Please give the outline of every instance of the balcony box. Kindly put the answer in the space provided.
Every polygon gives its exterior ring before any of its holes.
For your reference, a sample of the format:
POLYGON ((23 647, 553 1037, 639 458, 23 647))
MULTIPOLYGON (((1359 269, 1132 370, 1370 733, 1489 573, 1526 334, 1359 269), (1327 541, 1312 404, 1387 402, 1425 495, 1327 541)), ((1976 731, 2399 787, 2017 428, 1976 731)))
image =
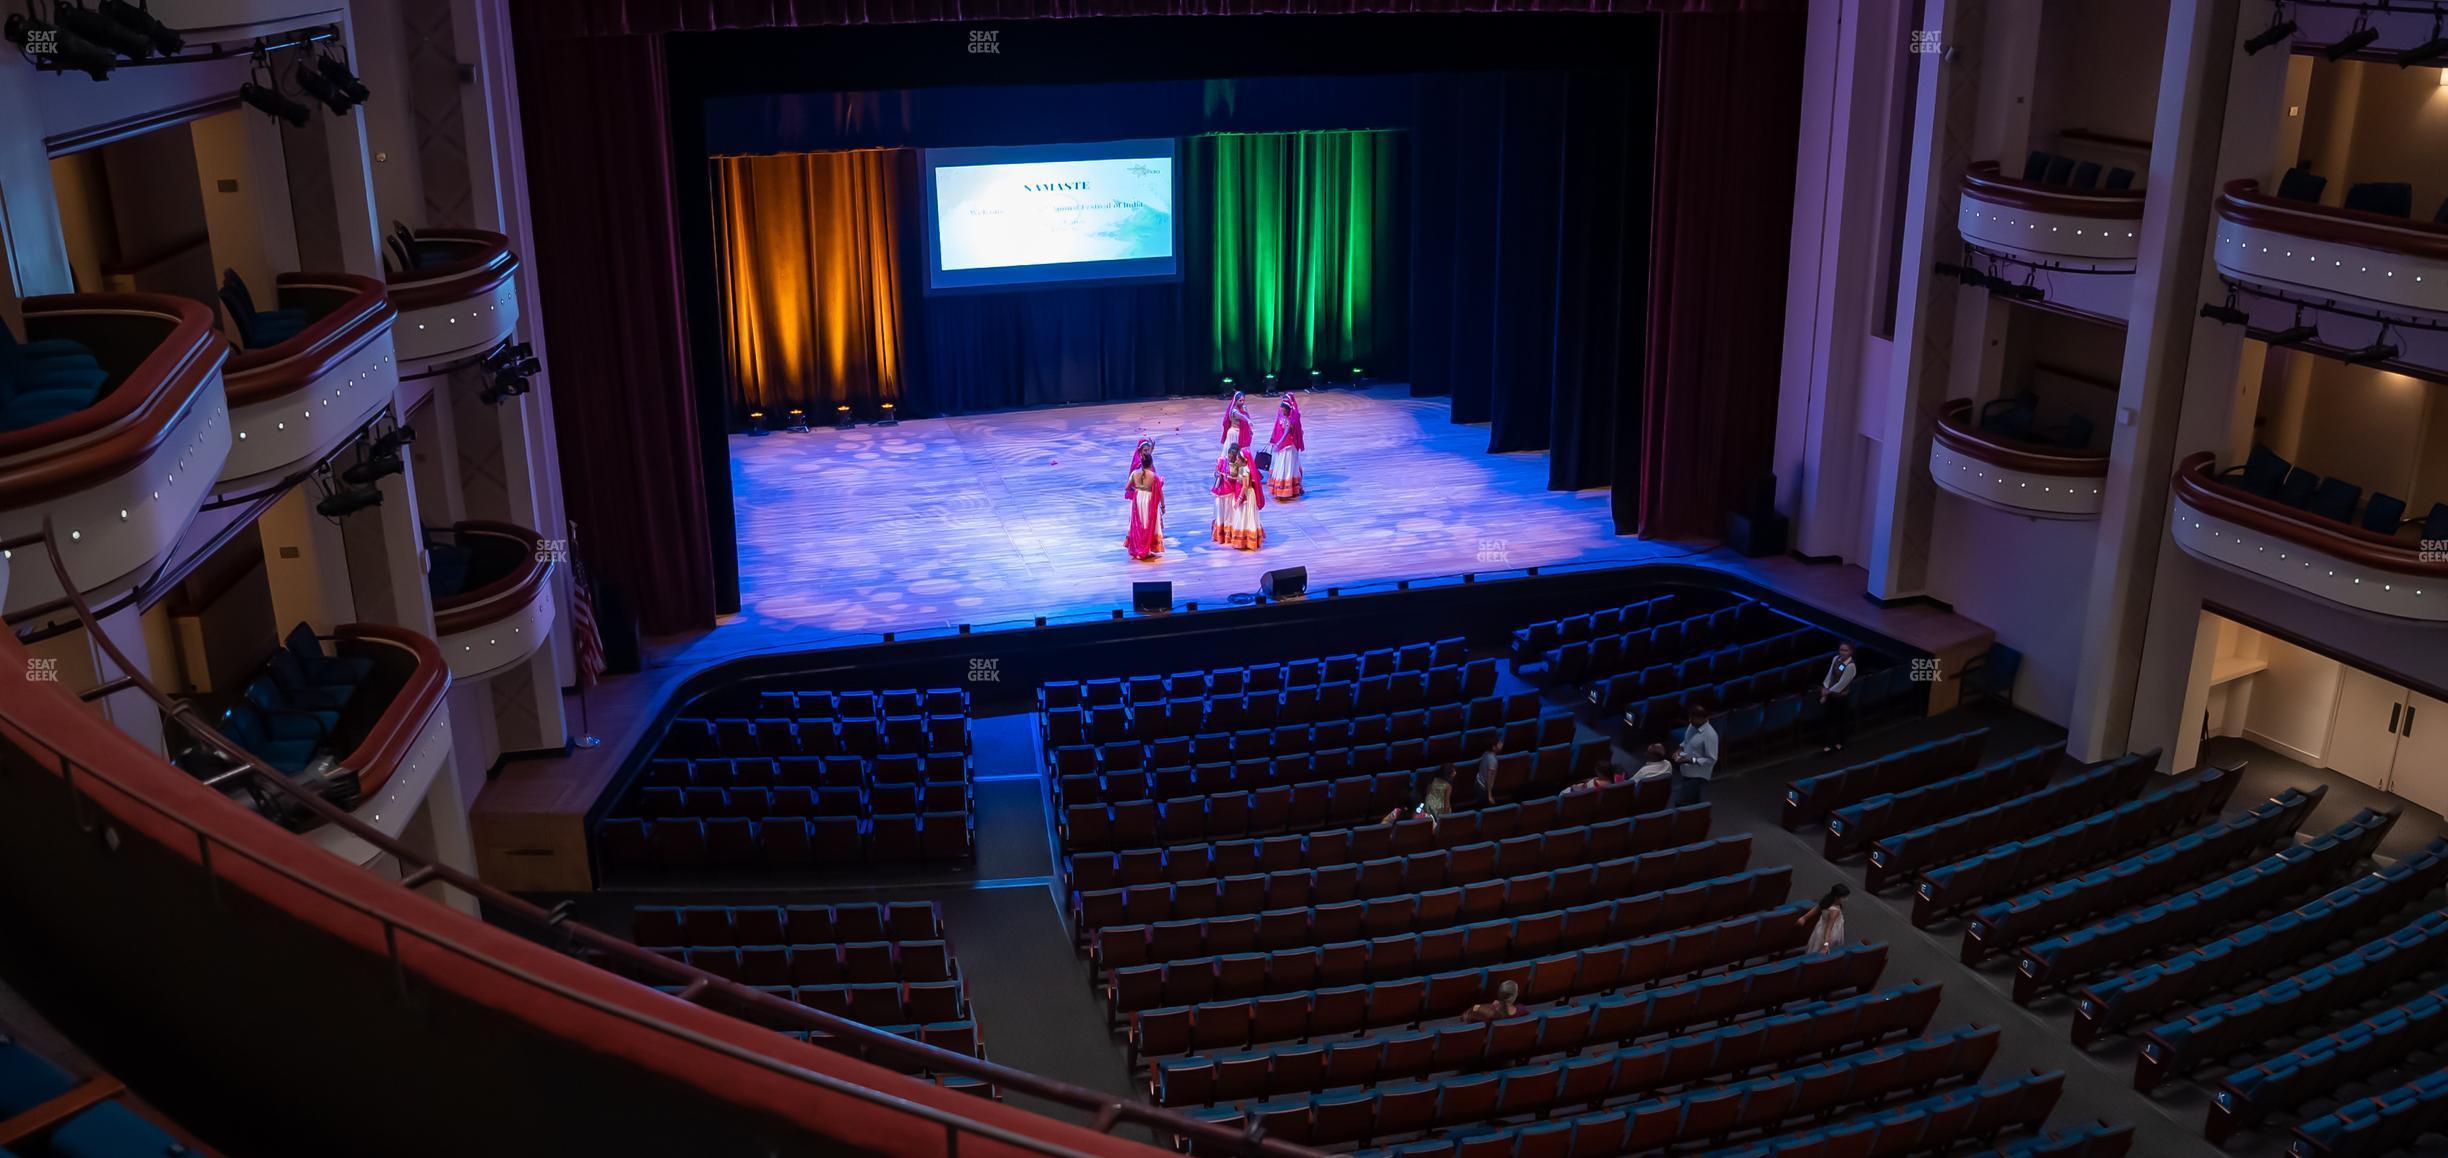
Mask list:
POLYGON ((237 352, 225 369, 234 441, 217 489, 226 497, 279 486, 298 471, 321 461, 395 398, 398 374, 393 351, 394 309, 385 298, 386 287, 375 279, 345 274, 285 273, 277 278, 278 306, 304 310, 313 320, 295 336, 274 346, 237 352))
POLYGON ((1939 487, 1973 501, 2025 516, 2064 519, 2090 519, 2099 517, 2109 457, 2105 451, 2073 450, 2008 438, 1979 430, 1973 416, 1973 402, 1956 398, 1943 406, 1931 443, 1930 471, 1939 487))
MULTIPOLYGON (((436 641, 417 632, 389 625, 349 624, 340 626, 329 641, 336 656, 370 659, 371 671, 334 730, 335 744, 348 752, 339 763, 357 773, 362 796, 352 815, 388 836, 399 836, 423 800, 451 749, 450 718, 443 706, 451 675, 436 641)), ((372 845, 331 825, 321 825, 306 834, 306 838, 355 863, 368 863, 378 854, 372 845)))
MULTIPOLYGON (((482 679, 519 664, 548 642, 556 614, 549 554, 535 532, 506 523, 462 522, 453 526, 453 574, 459 577, 450 593, 435 591, 434 607, 437 636, 454 680, 482 679)), ((438 559, 430 573, 438 577, 443 569, 438 559)))
POLYGON ((2391 327, 2389 342, 2400 350, 2396 357, 2374 365, 2435 380, 2448 380, 2448 330, 2420 328, 2448 325, 2448 226, 2268 196, 2253 179, 2231 181, 2221 196, 2214 258, 2222 277, 2253 291, 2238 302, 2250 312, 2252 329, 2266 333, 2290 328, 2300 305, 2306 321, 2318 325, 2321 338, 2303 347, 2332 356, 2374 343, 2384 319, 2407 323, 2391 327))
POLYGON ((388 275, 389 299, 399 312, 395 339, 403 376, 416 378, 451 368, 489 351, 511 335, 520 312, 514 275, 519 263, 503 235, 479 230, 429 229, 415 233, 421 249, 438 255, 435 263, 388 275))
POLYGON ((1974 249, 2041 269, 2039 283, 2046 291, 2043 307, 2124 323, 2128 313, 2145 201, 2144 190, 2075 189, 2003 176, 1994 160, 1972 163, 1961 177, 1957 233, 1974 249))
MULTIPOLYGON (((90 603, 103 611, 157 571, 196 516, 232 446, 222 368, 230 347, 215 333, 209 308, 188 299, 148 294, 74 294, 28 298, 23 304, 28 343, 59 339, 81 343, 107 373, 97 401, 71 413, 0 435, 0 539, 40 534, 45 516, 52 520, 68 573, 90 603)), ((43 547, 14 550, 6 564, 5 607, 12 613, 54 601, 63 595, 43 547)), ((74 618, 62 611, 36 623, 74 618)))
POLYGON ((2351 609, 2382 616, 2433 623, 2448 622, 2448 557, 2427 556, 2418 541, 2379 534, 2268 500, 2216 480, 2213 456, 2204 452, 2184 459, 2174 476, 2171 532, 2181 549, 2209 563, 2257 577, 2351 609))

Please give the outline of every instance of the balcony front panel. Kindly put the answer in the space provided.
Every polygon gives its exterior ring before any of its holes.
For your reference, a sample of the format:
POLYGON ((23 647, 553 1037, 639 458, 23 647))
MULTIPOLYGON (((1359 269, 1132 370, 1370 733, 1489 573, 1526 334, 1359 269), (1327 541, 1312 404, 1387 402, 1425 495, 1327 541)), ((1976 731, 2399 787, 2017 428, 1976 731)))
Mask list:
POLYGON ((2433 623, 2448 622, 2448 558, 2427 557, 2416 542, 2370 532, 2255 496, 2216 480, 2211 455, 2199 453, 2184 460, 2174 477, 2171 533, 2182 550, 2209 563, 2257 577, 2343 607, 2372 614, 2433 623))
POLYGON ((2383 319, 2405 323, 2391 327, 2389 340, 2400 352, 2382 365, 2435 378, 2448 374, 2448 333, 2434 327, 2448 325, 2448 226, 2267 196, 2248 178, 2230 183, 2221 199, 2214 255, 2217 268, 2229 279, 2273 296, 2248 302, 2254 328, 2278 331, 2292 325, 2296 308, 2305 307, 2305 321, 2319 325, 2322 338, 2311 347, 2334 355, 2376 341, 2383 319))
MULTIPOLYGON (((232 438, 222 372, 229 347, 214 333, 210 310, 194 301, 162 295, 84 294, 35 297, 23 303, 29 343, 71 341, 90 351, 107 377, 96 401, 72 412, 0 434, 0 539, 37 535, 49 517, 69 576, 86 599, 100 606, 130 591, 157 570, 195 518, 230 450, 232 438)), ((30 547, 9 554, 5 606, 11 613, 55 600, 63 594, 44 548, 30 547)))
POLYGON ((478 576, 463 592, 435 596, 435 620, 441 648, 455 680, 483 679, 518 665, 547 643, 557 614, 548 555, 536 533, 510 524, 470 522, 453 527, 462 542, 472 544, 478 576))
POLYGON ((295 337, 271 347, 245 351, 232 358, 226 371, 235 442, 221 474, 220 492, 227 496, 277 485, 296 472, 322 460, 393 400, 399 382, 393 346, 394 312, 381 282, 351 274, 281 274, 278 285, 281 306, 306 309, 316 319, 295 337))
MULTIPOLYGON (((350 624, 339 627, 334 643, 337 654, 373 660, 375 676, 387 693, 340 764, 358 774, 362 798, 351 814, 388 836, 398 836, 415 812, 451 752, 451 724, 444 702, 450 681, 449 669, 435 640, 404 628, 370 624, 350 624)), ((307 832, 307 839, 357 864, 371 862, 378 851, 359 838, 326 824, 307 832)))
POLYGON ((2025 516, 2065 519, 2097 518, 2102 508, 2108 456, 2099 452, 2073 451, 1998 437, 1978 430, 1971 422, 1972 403, 1958 398, 1945 406, 1932 438, 1930 464, 1932 480, 1943 489, 1976 502, 2025 516))
POLYGON ((446 252, 447 260, 389 277, 389 298, 399 312, 395 339, 403 376, 417 377, 447 369, 483 354, 512 335, 519 313, 515 274, 519 264, 503 235, 475 230, 424 230, 416 234, 421 245, 446 252))
POLYGON ((2140 190, 2082 190, 2019 180, 2001 175, 1995 162, 1977 162, 1962 177, 1957 229, 1960 236, 1975 248, 2042 268, 2049 302, 2061 308, 2120 321, 2127 315, 2138 252, 2144 197, 2140 190))

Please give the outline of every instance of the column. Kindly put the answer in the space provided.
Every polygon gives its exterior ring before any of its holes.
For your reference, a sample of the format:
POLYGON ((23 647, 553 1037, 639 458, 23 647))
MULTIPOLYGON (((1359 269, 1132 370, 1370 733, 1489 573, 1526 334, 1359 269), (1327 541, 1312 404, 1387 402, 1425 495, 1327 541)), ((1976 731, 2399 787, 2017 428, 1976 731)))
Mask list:
POLYGON ((401 472, 378 481, 383 503, 351 516, 342 525, 347 570, 361 620, 403 626, 431 637, 435 631, 430 593, 426 583, 422 528, 413 473, 416 465, 405 455, 401 472))
MULTIPOLYGON (((310 624, 318 634, 328 634, 340 624, 358 619, 357 603, 352 590, 342 527, 318 514, 314 508, 320 497, 313 485, 300 485, 285 493, 258 521, 258 533, 262 546, 277 632, 283 634, 300 621, 310 624)), ((352 518, 368 517, 362 512, 352 518)))
MULTIPOLYGON (((401 843, 422 857, 472 876, 476 873, 473 840, 462 795, 456 758, 446 759, 435 775, 426 797, 399 836, 401 843)), ((425 896, 448 904, 471 917, 482 917, 476 900, 465 893, 437 882, 420 889, 425 896)))
MULTIPOLYGON (((22 336, 22 318, 16 299, 29 296, 70 292, 75 289, 52 183, 50 163, 41 135, 29 122, 30 114, 0 136, 0 254, 5 256, 0 275, 0 316, 22 336)), ((42 106, 37 73, 32 67, 0 67, 0 107, 34 111, 42 106)))

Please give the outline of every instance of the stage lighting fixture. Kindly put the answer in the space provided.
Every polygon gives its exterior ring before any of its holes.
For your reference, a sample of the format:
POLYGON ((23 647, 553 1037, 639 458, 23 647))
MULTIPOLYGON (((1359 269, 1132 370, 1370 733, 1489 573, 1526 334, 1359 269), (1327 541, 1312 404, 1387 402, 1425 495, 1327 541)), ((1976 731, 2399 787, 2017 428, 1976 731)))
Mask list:
POLYGON ((376 438, 370 445, 371 452, 377 454, 394 452, 399 448, 413 443, 417 435, 413 426, 404 423, 395 425, 387 432, 376 438))
POLYGON ((2272 23, 2262 32, 2244 41, 2245 53, 2252 55, 2281 44, 2292 38, 2298 30, 2297 23, 2285 17, 2285 10, 2282 3, 2274 9, 2272 23))
POLYGON ((99 47, 132 60, 145 59, 153 53, 153 42, 150 37, 117 21, 101 11, 86 8, 69 0, 62 0, 53 7, 54 20, 65 33, 79 36, 99 47))
POLYGON ((105 80, 117 63, 117 56, 108 49, 51 23, 20 15, 10 15, 0 27, 0 36, 22 51, 37 43, 43 45, 42 58, 65 70, 82 71, 96 81, 105 80))
POLYGON ((787 410, 785 430, 792 433, 809 433, 811 429, 804 409, 799 407, 792 407, 787 410))
POLYGON ((1313 367, 1309 372, 1309 389, 1314 392, 1320 389, 1323 385, 1321 376, 1322 372, 1313 367))
POLYGON ((352 73, 343 60, 327 54, 318 53, 314 69, 332 88, 352 106, 365 103, 370 97, 370 90, 352 73))
POLYGON ((274 89, 258 85, 251 80, 241 84, 238 93, 240 100, 249 106, 278 120, 285 121, 294 127, 305 127, 312 113, 309 108, 274 89))
POLYGON ((381 505, 383 498, 381 491, 370 487, 333 492, 318 502, 316 508, 317 512, 327 518, 341 519, 367 508, 381 505))
POLYGON ((181 34, 152 15, 146 7, 128 0, 103 0, 99 11, 121 25, 145 37, 154 51, 163 56, 175 55, 183 50, 184 44, 181 34))
POLYGON ((2249 315, 2237 306, 2238 296, 2236 291, 2231 288, 2223 305, 2204 303, 2200 308, 2199 314, 2203 318, 2230 325, 2244 325, 2249 323, 2249 315))
POLYGON ((1959 278, 1969 271, 1963 266, 1954 263, 1943 261, 1939 261, 1934 264, 1934 272, 1943 277, 1954 277, 1959 278))
POLYGON ((2319 339, 2319 332, 2317 324, 2308 324, 2304 321, 2302 308, 2298 306, 2293 323, 2289 328, 2271 334, 2267 340, 2270 345, 2279 346, 2292 346, 2319 339))
POLYGON ((1277 394, 1277 377, 1275 373, 1269 372, 1264 375, 1264 382, 1263 393, 1267 396, 1271 397, 1277 394))
POLYGON ((752 436, 762 437, 772 433, 765 428, 766 414, 762 409, 749 411, 748 416, 750 427, 748 433, 752 436))
POLYGON ((341 477, 343 481, 354 486, 370 486, 387 476, 400 473, 404 470, 404 461, 396 454, 385 453, 369 456, 342 471, 341 477))
POLYGON ((887 401, 879 404, 882 414, 875 424, 881 426, 896 426, 898 421, 897 414, 897 405, 893 402, 887 401))
POLYGON ((1366 382, 1366 375, 1364 369, 1356 364, 1350 369, 1353 386, 1364 386, 1366 382))
POLYGON ((332 84, 318 72, 302 65, 295 71, 294 80, 301 91, 323 105, 334 115, 346 116, 354 104, 334 88, 332 84))
POLYGON ((2378 30, 2370 26, 2367 14, 2358 17, 2354 30, 2328 47, 2324 54, 2328 61, 2336 62, 2363 50, 2379 38, 2378 30))
POLYGON ((2398 53, 2396 60, 2402 69, 2428 64, 2448 56, 2448 35, 2443 35, 2443 14, 2435 11, 2434 28, 2430 40, 2398 53))
POLYGON ((842 429, 853 429, 856 425, 855 419, 848 404, 838 404, 835 408, 835 425, 842 429))
POLYGON ((2389 361, 2397 357, 2400 352, 2399 347, 2388 342, 2390 328, 2384 324, 2378 336, 2371 345, 2343 353, 2339 359, 2349 365, 2370 365, 2389 361))

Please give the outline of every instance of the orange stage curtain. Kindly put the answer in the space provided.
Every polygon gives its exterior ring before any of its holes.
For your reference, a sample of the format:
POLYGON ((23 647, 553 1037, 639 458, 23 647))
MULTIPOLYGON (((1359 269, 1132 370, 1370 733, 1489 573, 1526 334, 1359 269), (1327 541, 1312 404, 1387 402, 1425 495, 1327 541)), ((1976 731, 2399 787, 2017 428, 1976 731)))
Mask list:
POLYGON ((876 417, 883 403, 899 404, 904 386, 903 297, 900 268, 902 150, 863 150, 805 154, 723 157, 713 159, 726 378, 737 413, 763 408, 776 428, 788 407, 803 406, 820 426, 845 402, 861 420, 876 417))

